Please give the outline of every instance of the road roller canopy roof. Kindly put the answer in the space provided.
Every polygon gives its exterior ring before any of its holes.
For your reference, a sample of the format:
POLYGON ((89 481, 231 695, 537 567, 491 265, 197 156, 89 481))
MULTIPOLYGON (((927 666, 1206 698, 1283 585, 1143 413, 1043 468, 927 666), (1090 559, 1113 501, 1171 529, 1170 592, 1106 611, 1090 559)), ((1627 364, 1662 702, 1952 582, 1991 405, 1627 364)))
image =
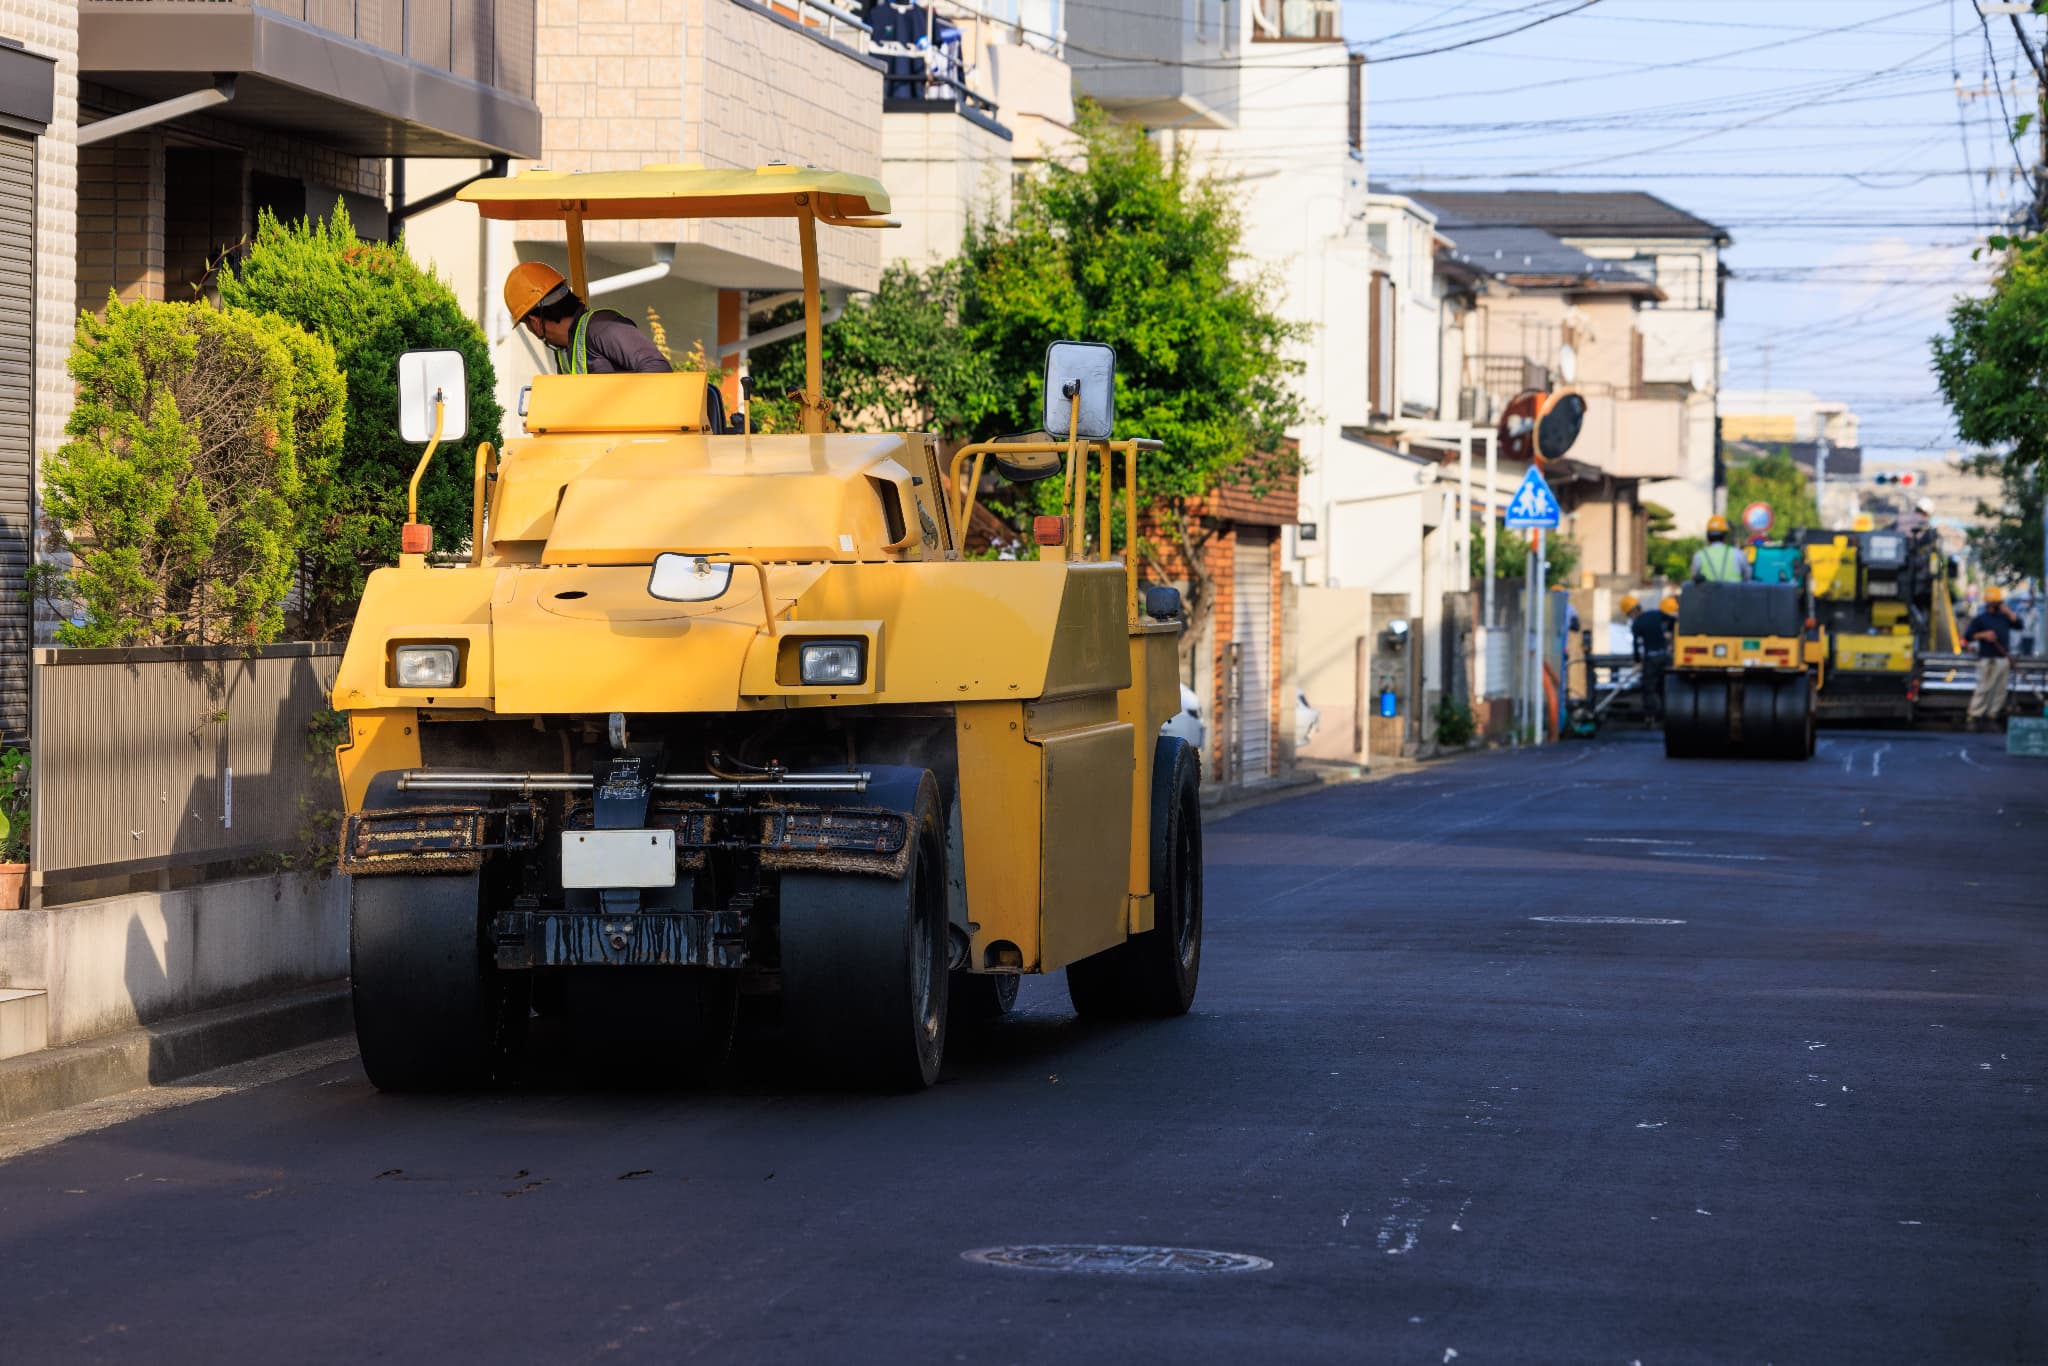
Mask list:
POLYGON ((812 217, 833 227, 894 228, 887 190, 872 177, 809 166, 773 163, 748 170, 711 169, 691 164, 655 164, 633 171, 567 172, 533 169, 512 177, 486 177, 461 188, 458 199, 475 204, 484 218, 507 220, 587 220, 689 218, 812 217))

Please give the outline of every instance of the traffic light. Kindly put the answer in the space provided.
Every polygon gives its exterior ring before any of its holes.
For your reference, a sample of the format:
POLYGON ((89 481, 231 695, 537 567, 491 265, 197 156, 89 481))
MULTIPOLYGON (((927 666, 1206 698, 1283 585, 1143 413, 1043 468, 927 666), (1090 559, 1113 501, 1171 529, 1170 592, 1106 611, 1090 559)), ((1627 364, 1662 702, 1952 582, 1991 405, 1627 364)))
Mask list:
POLYGON ((1880 486, 1914 487, 1920 482, 1918 476, 1915 472, 1908 471, 1896 473, 1878 473, 1873 476, 1873 482, 1880 486))

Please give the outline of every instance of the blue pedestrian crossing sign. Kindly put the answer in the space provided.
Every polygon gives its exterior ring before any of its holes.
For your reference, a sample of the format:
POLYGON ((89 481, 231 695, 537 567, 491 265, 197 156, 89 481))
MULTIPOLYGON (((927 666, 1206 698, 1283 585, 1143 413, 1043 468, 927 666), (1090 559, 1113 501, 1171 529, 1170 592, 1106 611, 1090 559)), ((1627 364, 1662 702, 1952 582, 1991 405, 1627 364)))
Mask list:
POLYGON ((1560 524, 1561 510, 1553 492, 1538 469, 1532 465, 1505 511, 1505 526, 1510 529, 1554 529, 1560 524))

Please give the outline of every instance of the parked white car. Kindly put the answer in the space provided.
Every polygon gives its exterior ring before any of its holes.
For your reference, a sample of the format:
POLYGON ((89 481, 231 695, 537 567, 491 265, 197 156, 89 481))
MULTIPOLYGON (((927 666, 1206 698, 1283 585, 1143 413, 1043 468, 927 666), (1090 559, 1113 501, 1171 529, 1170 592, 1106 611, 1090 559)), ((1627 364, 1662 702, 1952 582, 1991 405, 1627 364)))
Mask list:
POLYGON ((1319 709, 1310 704, 1303 691, 1298 690, 1295 712, 1295 744, 1297 749, 1305 747, 1319 725, 1320 717, 1319 709))
POLYGON ((1161 726, 1161 734, 1179 738, 1199 752, 1204 746, 1206 735, 1201 715, 1201 701, 1195 692, 1183 683, 1180 688, 1182 709, 1161 726))

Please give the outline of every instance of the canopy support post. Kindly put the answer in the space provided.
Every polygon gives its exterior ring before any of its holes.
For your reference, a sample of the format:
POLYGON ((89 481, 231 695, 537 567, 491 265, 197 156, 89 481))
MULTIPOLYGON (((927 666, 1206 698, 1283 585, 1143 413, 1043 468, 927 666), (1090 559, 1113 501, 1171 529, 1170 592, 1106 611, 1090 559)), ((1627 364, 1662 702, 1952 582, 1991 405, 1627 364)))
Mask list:
POLYGON ((588 280, 582 217, 579 213, 571 213, 565 219, 570 287, 581 298, 588 299, 588 280))
POLYGON ((805 391, 802 398, 804 411, 804 428, 807 434, 821 434, 824 430, 824 401, 822 393, 822 321, 815 207, 807 203, 798 219, 803 279, 805 335, 805 391))

